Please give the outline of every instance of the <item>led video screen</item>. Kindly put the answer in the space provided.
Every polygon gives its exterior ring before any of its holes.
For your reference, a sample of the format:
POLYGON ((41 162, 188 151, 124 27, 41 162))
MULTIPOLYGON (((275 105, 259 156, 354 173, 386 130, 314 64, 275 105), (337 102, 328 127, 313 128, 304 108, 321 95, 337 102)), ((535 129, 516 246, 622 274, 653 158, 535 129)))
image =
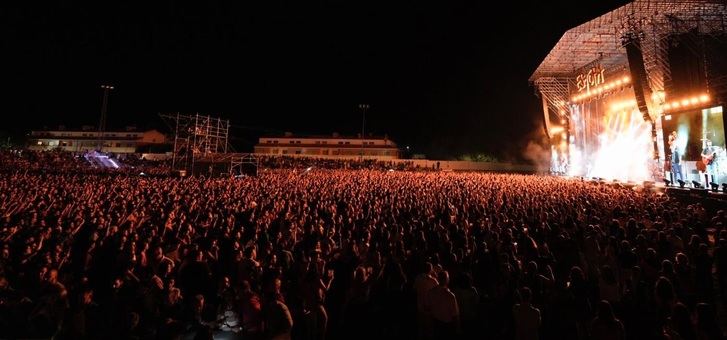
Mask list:
POLYGON ((713 164, 710 170, 714 176, 721 177, 727 175, 727 154, 725 154, 725 133, 722 106, 709 108, 690 110, 682 112, 662 115, 662 122, 665 150, 667 155, 672 155, 672 149, 678 152, 681 162, 694 162, 696 171, 704 171, 704 165, 700 170, 700 165, 713 164), (707 153, 710 157, 703 157, 707 153))

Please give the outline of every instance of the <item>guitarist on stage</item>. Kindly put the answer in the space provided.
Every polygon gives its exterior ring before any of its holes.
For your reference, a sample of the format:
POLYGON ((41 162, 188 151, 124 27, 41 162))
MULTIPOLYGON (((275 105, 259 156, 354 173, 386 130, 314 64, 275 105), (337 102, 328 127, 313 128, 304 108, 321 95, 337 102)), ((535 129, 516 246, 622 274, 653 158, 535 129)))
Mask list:
POLYGON ((712 141, 706 138, 704 147, 701 155, 705 170, 705 178, 707 182, 705 187, 709 188, 709 182, 715 180, 716 169, 715 158, 717 153, 717 149, 712 145, 712 141))

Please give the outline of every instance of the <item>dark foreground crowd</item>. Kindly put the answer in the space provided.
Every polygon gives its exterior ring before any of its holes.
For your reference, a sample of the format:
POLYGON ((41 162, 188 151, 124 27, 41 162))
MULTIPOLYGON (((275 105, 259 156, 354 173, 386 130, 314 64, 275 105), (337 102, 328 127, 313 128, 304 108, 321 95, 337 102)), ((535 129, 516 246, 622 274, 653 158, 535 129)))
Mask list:
POLYGON ((145 177, 121 175, 27 172, 0 165, 0 247, 0 338, 123 339, 425 339, 722 339, 727 286, 727 218, 723 212, 707 212, 699 205, 685 205, 658 193, 546 176, 364 170, 260 171, 258 177, 217 179, 145 177))

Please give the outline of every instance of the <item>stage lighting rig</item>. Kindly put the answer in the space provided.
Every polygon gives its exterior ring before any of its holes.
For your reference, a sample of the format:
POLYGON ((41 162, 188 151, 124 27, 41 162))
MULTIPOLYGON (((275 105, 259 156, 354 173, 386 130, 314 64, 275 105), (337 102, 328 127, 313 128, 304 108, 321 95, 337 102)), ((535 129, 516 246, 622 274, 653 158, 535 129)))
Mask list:
POLYGON ((727 193, 727 183, 722 183, 722 191, 723 193, 727 193))
POLYGON ((680 188, 684 188, 686 183, 682 180, 681 179, 679 180, 678 181, 680 188))
POLYGON ((667 187, 670 186, 672 182, 668 179, 664 178, 663 181, 667 187))
POLYGON ((702 186, 700 182, 693 180, 692 181, 693 187, 696 188, 702 188, 702 186))

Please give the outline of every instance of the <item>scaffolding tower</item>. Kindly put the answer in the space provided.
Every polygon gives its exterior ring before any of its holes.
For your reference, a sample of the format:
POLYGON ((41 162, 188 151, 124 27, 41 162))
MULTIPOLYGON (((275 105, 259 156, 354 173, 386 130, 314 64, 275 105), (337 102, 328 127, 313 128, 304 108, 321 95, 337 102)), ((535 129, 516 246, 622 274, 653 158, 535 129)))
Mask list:
POLYGON ((227 154, 228 146, 228 136, 230 124, 228 120, 198 114, 190 115, 176 113, 174 114, 159 114, 163 119, 168 122, 174 131, 174 144, 172 162, 172 169, 176 171, 185 171, 191 174, 194 168, 195 162, 202 159, 206 159, 215 158, 219 156, 223 157, 227 154))

